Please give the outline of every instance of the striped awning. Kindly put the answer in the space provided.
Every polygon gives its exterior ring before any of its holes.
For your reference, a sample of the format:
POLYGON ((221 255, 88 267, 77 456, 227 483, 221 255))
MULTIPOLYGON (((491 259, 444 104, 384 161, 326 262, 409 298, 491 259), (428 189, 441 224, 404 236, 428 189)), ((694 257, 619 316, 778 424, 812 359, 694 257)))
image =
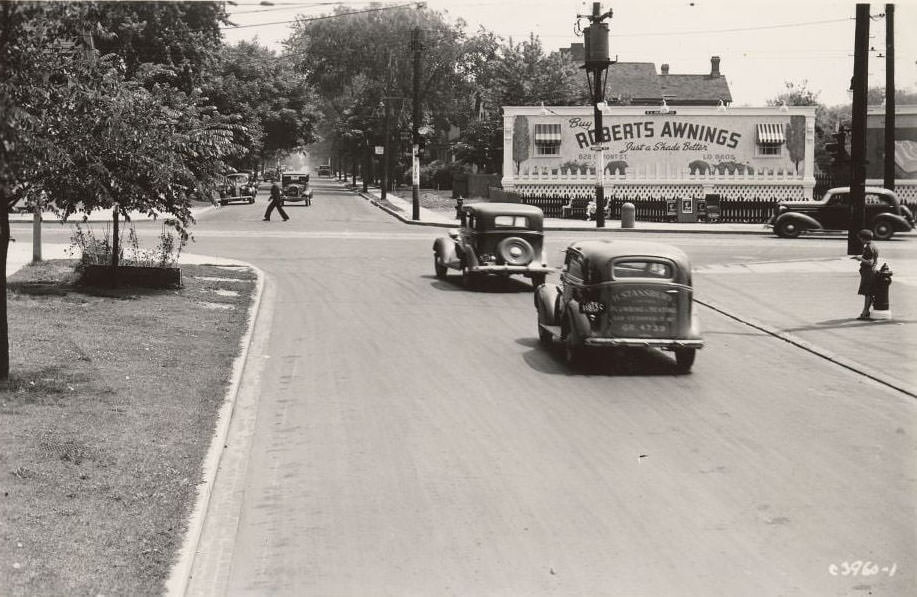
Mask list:
POLYGON ((536 124, 534 128, 534 141, 539 144, 561 144, 561 124, 536 124))
POLYGON ((774 145, 786 143, 783 124, 770 124, 757 124, 757 144, 774 145))

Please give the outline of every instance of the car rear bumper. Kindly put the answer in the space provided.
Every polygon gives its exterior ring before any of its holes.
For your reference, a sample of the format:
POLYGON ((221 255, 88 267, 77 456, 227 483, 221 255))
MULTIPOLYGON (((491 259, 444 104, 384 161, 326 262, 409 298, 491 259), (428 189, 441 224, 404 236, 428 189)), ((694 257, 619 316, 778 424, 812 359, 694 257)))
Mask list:
POLYGON ((470 271, 474 273, 503 275, 522 274, 547 274, 554 273, 556 269, 549 266, 531 265, 523 266, 501 265, 477 265, 469 268, 470 271))
POLYGON ((678 339, 664 338, 660 339, 648 338, 626 338, 604 337, 589 337, 584 340, 584 344, 588 346, 605 347, 649 347, 661 349, 691 348, 698 349, 702 348, 704 344, 703 340, 699 339, 678 339))

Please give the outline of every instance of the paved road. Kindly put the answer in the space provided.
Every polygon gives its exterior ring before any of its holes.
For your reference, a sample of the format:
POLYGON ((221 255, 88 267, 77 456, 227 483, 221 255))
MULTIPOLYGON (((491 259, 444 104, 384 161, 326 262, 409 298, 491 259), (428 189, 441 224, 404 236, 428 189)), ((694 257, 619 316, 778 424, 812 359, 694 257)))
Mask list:
MULTIPOLYGON (((913 400, 707 309, 700 310, 708 342, 690 376, 677 376, 668 357, 644 352, 573 375, 556 355, 537 346, 530 288, 521 280, 470 294, 456 280, 441 282, 433 278, 430 247, 438 230, 405 228, 354 196, 318 184, 313 208, 290 207, 291 222, 257 223, 263 204, 218 210, 201 221, 195 251, 251 260, 268 274, 265 303, 189 591, 191 595, 781 595, 906 595, 915 589, 915 413, 913 400), (831 576, 828 567, 859 559, 898 568, 867 577, 831 576)), ((753 240, 728 238, 686 247, 705 267, 763 255, 753 240)))
MULTIPOLYGON (((189 595, 794 595, 915 594, 917 445, 914 400, 704 307, 699 310, 707 342, 690 376, 675 376, 671 361, 662 354, 641 353, 573 375, 555 354, 538 347, 530 289, 523 281, 492 285, 486 292, 468 293, 455 278, 444 283, 432 277, 431 241, 441 230, 403 226, 360 199, 319 182, 313 207, 289 206, 290 222, 260 222, 264 204, 221 207, 202 216, 191 251, 252 261, 267 273, 266 293, 189 589, 189 595), (890 568, 871 576, 831 575, 859 559, 890 568)), ((770 301, 775 306, 805 298, 767 295, 781 285, 753 284, 755 280, 833 262, 839 240, 777 242, 769 238, 667 234, 666 239, 691 253, 698 266, 698 291, 736 307, 770 301)), ((887 257, 900 261, 913 240, 883 245, 887 257)), ((554 233, 549 246, 556 252, 579 233, 554 233)), ((832 308, 845 313, 847 297, 832 308)))

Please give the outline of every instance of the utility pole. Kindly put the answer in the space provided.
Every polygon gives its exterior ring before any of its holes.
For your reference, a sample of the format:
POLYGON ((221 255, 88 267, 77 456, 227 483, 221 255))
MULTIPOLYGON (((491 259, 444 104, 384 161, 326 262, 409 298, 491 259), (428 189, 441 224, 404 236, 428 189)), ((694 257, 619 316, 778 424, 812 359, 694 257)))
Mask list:
POLYGON ((421 35, 421 29, 417 26, 412 32, 411 49, 413 53, 413 79, 412 83, 413 107, 411 136, 412 146, 412 220, 416 221, 420 220, 420 201, 419 197, 420 175, 419 142, 419 128, 421 116, 420 89, 421 65, 421 52, 422 48, 421 35))
POLYGON ((384 122, 382 168, 382 173, 381 196, 383 200, 387 198, 389 162, 390 146, 390 98, 383 98, 384 108, 384 122))
POLYGON ((857 3, 856 8, 854 62, 852 86, 853 93, 851 143, 851 179, 850 190, 851 208, 847 244, 847 255, 858 255, 863 249, 857 233, 865 226, 865 165, 866 149, 865 145, 866 121, 866 102, 868 78, 869 16, 870 5, 865 3, 857 3))
POLYGON ((583 30, 584 37, 585 63, 581 68, 585 69, 594 107, 595 135, 592 150, 596 152, 596 181, 595 186, 596 208, 596 228, 605 228, 604 167, 604 143, 609 140, 605 135, 602 119, 602 108, 604 104, 605 85, 607 81, 607 70, 612 61, 610 60, 608 39, 609 27, 603 20, 612 16, 612 11, 601 14, 601 2, 593 2, 593 11, 591 15, 577 15, 578 18, 587 18, 591 24, 583 30))
POLYGON ((885 55, 886 65, 884 146, 884 187, 890 190, 895 190, 895 130, 896 126, 895 117, 895 61, 894 38, 894 4, 886 4, 885 10, 886 26, 886 51, 885 55))

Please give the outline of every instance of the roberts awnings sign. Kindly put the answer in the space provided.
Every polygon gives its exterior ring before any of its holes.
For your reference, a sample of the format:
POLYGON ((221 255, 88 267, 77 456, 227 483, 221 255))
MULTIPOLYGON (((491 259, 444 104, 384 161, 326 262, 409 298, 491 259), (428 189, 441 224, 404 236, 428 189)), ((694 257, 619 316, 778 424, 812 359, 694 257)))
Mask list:
POLYGON ((757 140, 758 144, 773 145, 781 144, 785 142, 785 137, 783 125, 779 124, 770 123, 768 124, 757 124, 757 140))

